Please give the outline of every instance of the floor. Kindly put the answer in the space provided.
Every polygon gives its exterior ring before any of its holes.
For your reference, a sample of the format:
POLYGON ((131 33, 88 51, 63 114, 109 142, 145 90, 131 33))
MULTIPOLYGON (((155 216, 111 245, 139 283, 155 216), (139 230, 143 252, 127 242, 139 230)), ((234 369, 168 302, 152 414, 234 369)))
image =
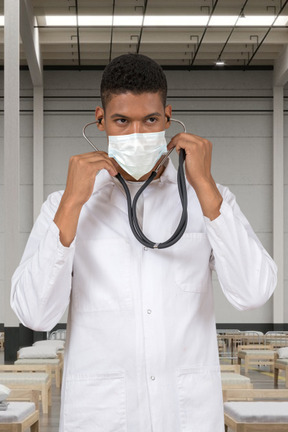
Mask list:
MULTIPOLYGON (((40 432, 58 432, 59 419, 60 405, 60 389, 55 388, 57 387, 53 383, 52 390, 52 406, 50 410, 49 414, 40 414, 40 432)), ((249 376, 255 388, 274 388, 274 382, 273 375, 268 368, 262 367, 249 370, 249 376)), ((279 378, 279 388, 285 388, 285 381, 281 371, 279 378)), ((3 351, 0 351, 0 364, 4 364, 4 355, 3 351)), ((232 432, 230 428, 228 432, 232 432)))

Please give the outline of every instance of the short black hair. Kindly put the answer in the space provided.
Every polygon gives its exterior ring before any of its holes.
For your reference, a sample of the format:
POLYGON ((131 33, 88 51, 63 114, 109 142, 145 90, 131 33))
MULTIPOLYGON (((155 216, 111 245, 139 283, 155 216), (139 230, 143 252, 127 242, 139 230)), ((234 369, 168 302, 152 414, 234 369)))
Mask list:
POLYGON ((166 77, 161 66, 150 58, 144 55, 131 53, 119 56, 115 58, 108 64, 104 70, 102 77, 100 89, 102 105, 104 109, 107 104, 113 95, 130 92, 136 94, 141 94, 147 92, 155 93, 160 92, 164 107, 166 105, 167 89, 167 82, 166 77))

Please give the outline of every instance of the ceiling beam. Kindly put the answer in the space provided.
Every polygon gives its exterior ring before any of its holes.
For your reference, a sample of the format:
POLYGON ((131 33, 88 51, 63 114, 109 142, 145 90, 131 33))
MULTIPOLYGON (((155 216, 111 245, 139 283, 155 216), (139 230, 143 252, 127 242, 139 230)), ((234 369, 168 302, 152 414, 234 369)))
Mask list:
POLYGON ((80 71, 81 69, 81 60, 80 43, 80 39, 79 22, 78 5, 78 0, 75 0, 75 4, 76 18, 76 27, 77 45, 78 61, 78 65, 80 71))
POLYGON ((39 29, 38 31, 36 20, 33 14, 33 8, 30 0, 21 0, 20 5, 20 32, 23 45, 31 77, 32 82, 34 86, 42 86, 43 82, 42 67, 42 63, 40 50, 39 37, 39 29))
POLYGON ((217 62, 221 60, 221 57, 231 37, 236 27, 236 25, 238 21, 244 12, 246 4, 247 4, 249 0, 245 0, 243 4, 237 19, 228 36, 218 56, 217 62))
POLYGON ((138 41, 136 52, 138 54, 139 54, 141 42, 142 40, 143 30, 144 20, 146 15, 148 0, 145 0, 143 10, 142 23, 139 36, 138 41))
POLYGON ((207 32, 210 21, 213 15, 215 10, 218 3, 218 0, 215 0, 215 2, 212 1, 212 9, 208 20, 204 30, 201 37, 199 41, 197 41, 195 53, 194 51, 192 59, 190 63, 190 67, 192 68, 195 61, 201 45, 205 36, 206 32, 207 32))
POLYGON ((110 36, 110 40, 109 57, 109 63, 111 62, 112 58, 113 41, 113 33, 114 29, 113 22, 114 24, 115 7, 115 0, 113 0, 112 11, 112 23, 110 36))
POLYGON ((287 83, 288 79, 288 45, 286 45, 280 54, 274 65, 274 73, 273 77, 274 81, 274 86, 283 86, 287 83))
POLYGON ((251 62, 257 53, 260 48, 263 44, 266 38, 272 29, 274 24, 279 16, 280 16, 282 12, 285 8, 288 2, 288 0, 284 0, 284 4, 280 3, 281 5, 280 9, 277 15, 275 16, 273 21, 271 25, 268 29, 264 36, 259 43, 258 42, 255 51, 253 48, 253 52, 247 64, 248 67, 251 63, 251 62))

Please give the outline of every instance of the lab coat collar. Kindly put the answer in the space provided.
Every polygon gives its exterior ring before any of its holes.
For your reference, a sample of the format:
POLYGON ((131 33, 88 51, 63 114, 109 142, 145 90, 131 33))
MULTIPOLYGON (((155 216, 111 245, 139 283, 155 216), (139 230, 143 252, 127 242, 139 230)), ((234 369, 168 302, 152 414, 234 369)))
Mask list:
MULTIPOLYGON (((94 194, 105 186, 105 185, 110 184, 112 185, 115 184, 115 181, 105 169, 102 169, 98 174, 95 181, 93 193, 94 194)), ((162 183, 166 182, 177 183, 177 172, 170 158, 169 158, 167 162, 166 167, 163 173, 160 178, 160 182, 162 183)))
POLYGON ((177 172, 170 158, 168 158, 168 159, 165 165, 166 165, 166 167, 163 173, 160 178, 160 182, 166 182, 177 183, 177 172))
POLYGON ((113 182, 112 178, 108 172, 104 169, 103 169, 97 174, 94 185, 93 194, 97 193, 100 190, 108 184, 113 184, 113 182))

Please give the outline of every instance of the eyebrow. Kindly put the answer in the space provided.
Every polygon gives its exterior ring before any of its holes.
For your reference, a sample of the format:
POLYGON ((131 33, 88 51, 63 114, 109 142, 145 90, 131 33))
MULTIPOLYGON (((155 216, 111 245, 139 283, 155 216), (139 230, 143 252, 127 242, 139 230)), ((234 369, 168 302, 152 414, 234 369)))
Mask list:
MULTIPOLYGON (((128 119, 130 118, 120 113, 116 113, 110 116, 111 119, 120 117, 123 118, 128 119)), ((144 117, 145 119, 148 118, 155 116, 161 116, 161 113, 157 112, 155 112, 150 114, 149 114, 144 117)))

